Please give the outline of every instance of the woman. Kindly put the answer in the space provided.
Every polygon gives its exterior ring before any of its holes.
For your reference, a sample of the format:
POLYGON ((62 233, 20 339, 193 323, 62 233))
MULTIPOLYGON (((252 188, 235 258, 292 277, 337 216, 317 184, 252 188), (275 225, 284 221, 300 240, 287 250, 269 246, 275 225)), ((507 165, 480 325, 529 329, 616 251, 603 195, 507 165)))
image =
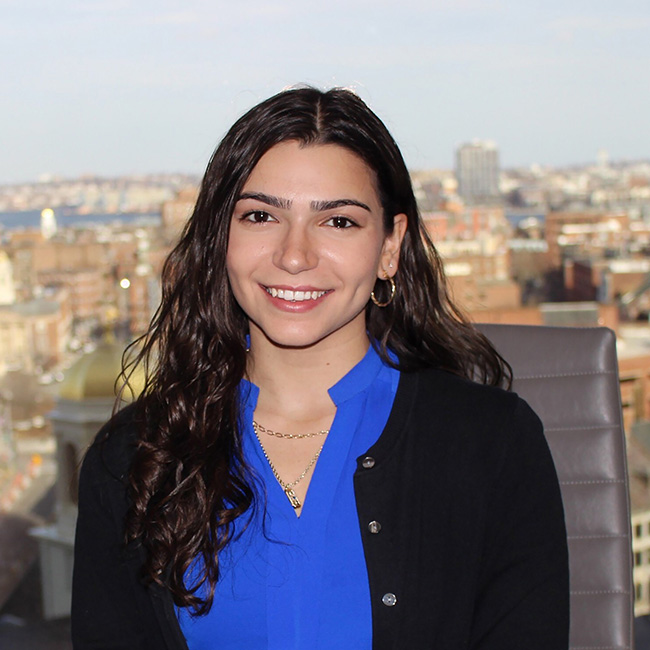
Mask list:
POLYGON ((88 452, 81 477, 73 598, 73 636, 76 648, 389 648, 558 649, 568 647, 568 578, 566 540, 559 487, 538 419, 520 398, 495 386, 508 382, 508 365, 450 303, 437 254, 420 221, 409 176, 397 146, 380 120, 351 91, 302 88, 280 93, 250 110, 227 133, 208 166, 194 213, 164 268, 162 302, 138 357, 147 372, 146 388, 136 403, 114 417, 88 452))

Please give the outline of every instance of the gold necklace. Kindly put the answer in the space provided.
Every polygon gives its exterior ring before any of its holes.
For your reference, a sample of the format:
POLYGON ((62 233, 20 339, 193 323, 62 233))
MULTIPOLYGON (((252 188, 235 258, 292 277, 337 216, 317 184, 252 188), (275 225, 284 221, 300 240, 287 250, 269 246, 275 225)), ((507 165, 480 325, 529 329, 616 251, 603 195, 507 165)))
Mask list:
POLYGON ((253 427, 258 438, 260 432, 274 437, 286 439, 299 439, 312 438, 317 436, 326 435, 329 433, 329 429, 315 432, 296 434, 289 434, 275 431, 265 428, 260 424, 253 420, 253 427))
POLYGON ((315 455, 311 459, 308 465, 302 473, 293 481, 289 483, 284 483, 268 455, 260 438, 258 431, 259 425, 254 422, 254 431, 262 449, 264 455, 271 469, 274 476, 282 488, 291 504, 294 509, 299 509, 302 505, 293 489, 301 480, 305 478, 307 474, 317 461, 323 449, 324 443, 320 447, 315 455))

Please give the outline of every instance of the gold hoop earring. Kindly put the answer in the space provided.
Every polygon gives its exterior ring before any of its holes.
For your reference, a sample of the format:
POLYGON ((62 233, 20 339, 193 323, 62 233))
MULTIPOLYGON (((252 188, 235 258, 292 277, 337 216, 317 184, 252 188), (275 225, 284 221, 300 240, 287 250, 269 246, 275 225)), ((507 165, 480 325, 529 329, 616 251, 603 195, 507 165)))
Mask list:
POLYGON ((378 308, 383 308, 389 305, 393 300, 395 296, 396 290, 396 284, 393 278, 384 271, 384 279, 390 283, 391 288, 391 292, 388 300, 382 303, 378 301, 373 290, 370 295, 372 301, 378 308))

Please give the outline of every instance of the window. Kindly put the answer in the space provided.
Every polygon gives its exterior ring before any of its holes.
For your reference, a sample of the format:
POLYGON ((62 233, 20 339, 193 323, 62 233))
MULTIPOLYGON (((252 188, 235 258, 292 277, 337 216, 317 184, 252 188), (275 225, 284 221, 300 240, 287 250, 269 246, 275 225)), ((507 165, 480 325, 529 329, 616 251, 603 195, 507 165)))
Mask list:
POLYGON ((642 553, 640 552, 635 552, 634 555, 634 565, 639 567, 642 563, 642 553))

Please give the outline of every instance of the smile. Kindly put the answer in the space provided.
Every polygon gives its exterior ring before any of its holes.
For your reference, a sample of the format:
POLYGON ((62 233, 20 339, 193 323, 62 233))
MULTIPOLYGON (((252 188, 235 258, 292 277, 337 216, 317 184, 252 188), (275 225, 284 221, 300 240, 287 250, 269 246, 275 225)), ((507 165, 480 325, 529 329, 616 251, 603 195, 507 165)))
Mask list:
POLYGON ((306 291, 298 290, 278 289, 271 287, 264 287, 265 291, 273 297, 281 299, 290 302, 299 302, 312 300, 316 300, 329 292, 326 291, 306 291))

